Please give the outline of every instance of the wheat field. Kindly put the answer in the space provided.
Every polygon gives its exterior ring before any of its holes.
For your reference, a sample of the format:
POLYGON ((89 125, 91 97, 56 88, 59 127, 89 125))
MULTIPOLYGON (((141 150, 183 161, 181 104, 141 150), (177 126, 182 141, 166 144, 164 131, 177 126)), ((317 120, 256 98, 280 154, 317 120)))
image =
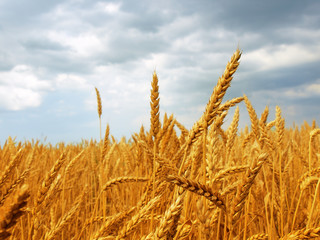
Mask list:
POLYGON ((320 131, 315 121, 311 124, 306 123, 299 127, 287 128, 279 107, 275 108, 276 116, 270 116, 268 107, 258 116, 249 99, 245 95, 223 102, 224 96, 239 65, 241 53, 238 48, 231 58, 213 90, 203 114, 189 131, 173 115, 160 117, 160 104, 158 76, 154 73, 151 85, 150 108, 150 132, 146 131, 143 127, 128 140, 122 138, 119 142, 111 135, 112 129, 107 125, 103 136, 101 128, 102 105, 99 90, 96 88, 100 129, 100 141, 90 140, 75 144, 60 143, 56 145, 43 144, 35 140, 16 142, 10 136, 0 149, 0 239, 36 240, 41 239, 94 239, 98 240, 115 239, 172 239, 176 240, 193 239, 320 239, 320 161, 319 140, 320 131), (239 102, 244 102, 249 115, 250 121, 245 129, 238 129, 240 114, 238 106, 239 102), (230 126, 221 128, 230 108, 236 108, 230 126))

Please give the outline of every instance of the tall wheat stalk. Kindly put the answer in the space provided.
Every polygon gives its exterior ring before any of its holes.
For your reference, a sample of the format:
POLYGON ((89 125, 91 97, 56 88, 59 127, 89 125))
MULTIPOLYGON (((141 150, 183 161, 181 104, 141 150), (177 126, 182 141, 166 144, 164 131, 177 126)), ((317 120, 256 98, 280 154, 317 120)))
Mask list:
MULTIPOLYGON (((151 120, 150 132, 150 136, 153 137, 153 154, 152 173, 152 177, 153 181, 152 184, 153 188, 151 198, 153 199, 155 196, 155 192, 156 178, 155 174, 156 168, 156 155, 158 151, 158 135, 160 128, 160 120, 159 113, 160 115, 159 109, 160 105, 159 104, 160 99, 159 97, 159 93, 158 78, 156 72, 154 71, 153 75, 153 79, 151 85, 152 86, 151 93, 151 99, 150 103, 151 111, 151 115, 150 122, 151 120)), ((151 228, 153 228, 153 222, 154 212, 152 209, 151 218, 151 228)))
POLYGON ((97 108, 99 119, 99 128, 100 138, 100 142, 102 139, 102 135, 101 122, 102 108, 102 104, 100 95, 99 90, 95 87, 96 94, 97 100, 97 108))

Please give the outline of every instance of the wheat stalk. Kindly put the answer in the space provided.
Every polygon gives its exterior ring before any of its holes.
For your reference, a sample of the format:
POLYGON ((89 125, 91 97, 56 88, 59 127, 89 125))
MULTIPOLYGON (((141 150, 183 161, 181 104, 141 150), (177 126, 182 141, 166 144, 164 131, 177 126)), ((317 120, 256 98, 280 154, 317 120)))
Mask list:
POLYGON ((99 90, 95 87, 96 94, 97 100, 97 108, 99 119, 99 126, 100 138, 100 142, 102 138, 101 135, 101 122, 102 108, 102 104, 100 95, 99 90))
POLYGON ((175 176, 169 175, 166 180, 175 184, 187 190, 195 193, 199 195, 203 196, 209 200, 217 206, 225 211, 226 207, 222 199, 221 198, 219 193, 215 193, 211 191, 209 187, 205 185, 180 176, 175 176))

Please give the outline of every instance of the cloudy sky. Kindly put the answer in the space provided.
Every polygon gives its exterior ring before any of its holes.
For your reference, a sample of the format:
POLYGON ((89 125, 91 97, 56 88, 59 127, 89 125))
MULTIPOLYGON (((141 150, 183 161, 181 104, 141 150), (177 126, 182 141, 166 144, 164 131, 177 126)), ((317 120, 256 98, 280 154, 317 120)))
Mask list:
MULTIPOLYGON (((273 120, 275 105, 280 106, 288 128, 295 123, 299 125, 305 120, 311 123, 313 119, 320 120, 320 2, 316 0, 303 1, 297 0, 280 1, 276 0, 267 1, 247 0, 215 1, 211 0, 157 1, 144 0, 134 1, 57 0, 53 1, 33 0, 0 0, 0 144, 4 143, 8 136, 16 137, 20 141, 35 139, 53 143, 63 142, 79 142, 83 139, 99 139, 99 125, 94 86, 99 89, 102 99, 103 111, 102 122, 103 132, 108 122, 112 133, 118 140, 123 136, 129 137, 140 129, 142 123, 148 131, 150 114, 149 104, 152 75, 155 69, 159 78, 161 119, 165 112, 172 114, 189 129, 201 115, 216 83, 237 46, 243 51, 240 66, 228 91, 225 100, 247 94, 259 116, 267 104, 271 110, 269 120, 273 120)), ((251 124, 244 103, 240 103, 240 127, 251 124)), ((230 110, 225 126, 231 121, 234 110, 230 110)))

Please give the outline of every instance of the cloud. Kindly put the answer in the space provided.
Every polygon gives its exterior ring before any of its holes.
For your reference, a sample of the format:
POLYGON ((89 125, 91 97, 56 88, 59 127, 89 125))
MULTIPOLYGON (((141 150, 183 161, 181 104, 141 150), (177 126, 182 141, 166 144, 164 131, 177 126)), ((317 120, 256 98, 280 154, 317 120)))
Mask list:
POLYGON ((61 31, 63 32, 55 31, 51 31, 48 33, 48 37, 52 42, 56 42, 63 46, 67 46, 69 50, 69 54, 74 55, 74 57, 85 57, 83 58, 89 57, 98 53, 103 49, 103 45, 100 39, 92 33, 90 32, 82 32, 81 34, 75 35, 71 35, 67 32, 61 31))
POLYGON ((107 2, 97 2, 95 6, 98 11, 102 11, 112 15, 119 13, 121 5, 121 3, 107 2))
POLYGON ((320 79, 317 79, 314 83, 308 84, 304 84, 298 87, 292 88, 290 88, 285 91, 284 90, 284 95, 290 98, 298 99, 301 98, 307 98, 320 97, 320 79))
POLYGON ((316 82, 308 86, 307 86, 306 90, 307 88, 307 91, 309 91, 319 96, 320 96, 320 80, 319 78, 316 82))
POLYGON ((0 107, 7 110, 20 110, 31 107, 37 107, 41 104, 43 92, 53 89, 51 85, 48 81, 39 80, 33 70, 30 66, 22 65, 18 65, 9 71, 5 72, 0 72, 0 93, 2 97, 0 107))
POLYGON ((292 67, 298 65, 316 61, 320 60, 320 57, 318 53, 320 50, 320 44, 312 47, 298 44, 286 45, 288 44, 280 44, 282 45, 266 46, 262 47, 264 48, 257 49, 248 53, 244 54, 242 61, 244 61, 253 68, 253 71, 262 71, 292 67))
POLYGON ((39 51, 43 53, 46 53, 64 51, 68 49, 56 41, 53 41, 44 36, 33 36, 26 40, 22 41, 22 45, 23 45, 25 49, 28 49, 28 51, 39 51))
POLYGON ((301 1, 280 1, 274 0, 259 2, 259 4, 254 0, 248 0, 244 1, 226 1, 217 3, 217 2, 211 4, 211 7, 205 6, 207 7, 206 11, 209 12, 214 10, 214 14, 212 14, 211 21, 220 26, 236 32, 256 32, 271 33, 276 29, 277 29, 289 26, 298 26, 302 27, 319 26, 319 17, 318 10, 320 6, 319 1, 309 1, 307 5, 306 3, 301 1))
POLYGON ((85 89, 87 90, 90 86, 86 80, 82 77, 74 74, 58 74, 58 75, 55 80, 55 88, 58 89, 67 89, 71 90, 80 89, 85 89))

